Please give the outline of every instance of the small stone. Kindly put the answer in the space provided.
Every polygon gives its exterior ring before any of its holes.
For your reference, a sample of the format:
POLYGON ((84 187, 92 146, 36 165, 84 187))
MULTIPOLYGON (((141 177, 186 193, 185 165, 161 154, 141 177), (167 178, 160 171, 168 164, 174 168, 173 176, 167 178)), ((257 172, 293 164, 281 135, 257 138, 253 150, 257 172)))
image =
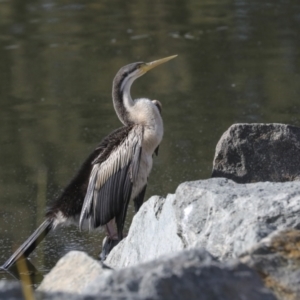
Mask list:
POLYGON ((83 252, 77 251, 71 251, 59 260, 54 268, 45 277, 38 289, 38 291, 49 292, 61 292, 81 294, 83 290, 94 278, 103 277, 108 276, 106 275, 112 271, 110 270, 104 269, 99 262, 93 259, 83 252))

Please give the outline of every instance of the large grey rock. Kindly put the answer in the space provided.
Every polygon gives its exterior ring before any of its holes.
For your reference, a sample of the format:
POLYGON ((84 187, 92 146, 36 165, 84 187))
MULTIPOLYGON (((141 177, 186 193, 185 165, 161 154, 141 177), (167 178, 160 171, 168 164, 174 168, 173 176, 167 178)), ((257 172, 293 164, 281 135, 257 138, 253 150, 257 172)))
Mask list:
POLYGON ((178 251, 186 248, 182 239, 177 233, 178 231, 178 221, 174 205, 175 195, 168 195, 167 199, 158 196, 152 197, 141 207, 137 215, 135 215, 127 237, 120 242, 111 252, 108 256, 105 263, 114 268, 118 268, 127 266, 131 266, 137 263, 153 260, 161 255, 178 251))
POLYGON ((269 181, 280 182, 291 181, 300 179, 300 128, 294 126, 282 124, 234 124, 223 134, 217 145, 213 165, 212 177, 223 177, 228 178, 240 183, 244 183, 264 181, 269 181))
POLYGON ((241 260, 258 271, 265 283, 265 285, 272 289, 279 299, 295 300, 300 299, 300 230, 285 230, 283 231, 277 231, 262 240, 256 245, 241 256, 241 260))
POLYGON ((221 264, 205 251, 200 249, 187 250, 174 255, 162 257, 161 259, 134 267, 122 269, 111 273, 108 277, 96 279, 86 289, 86 293, 100 296, 111 295, 112 299, 136 299, 171 300, 175 299, 204 300, 231 300, 235 299, 252 300, 274 300, 276 299, 270 291, 264 287, 256 272, 244 265, 236 261, 221 264))
POLYGON ((273 183, 265 182, 250 184, 238 184, 230 180, 222 178, 213 178, 213 179, 184 183, 179 186, 175 195, 168 195, 166 199, 159 197, 153 197, 144 204, 134 218, 127 237, 111 251, 105 263, 115 268, 130 266, 155 259, 164 254, 181 250, 185 248, 203 247, 219 259, 223 260, 238 256, 247 250, 276 229, 295 228, 300 226, 299 212, 300 208, 300 182, 273 183))
POLYGON ((55 267, 45 277, 38 289, 39 291, 54 292, 63 292, 70 293, 81 294, 85 287, 96 277, 98 278, 99 276, 104 277, 108 275, 112 271, 103 268, 98 261, 93 259, 83 252, 77 251, 71 251, 58 261, 55 267))

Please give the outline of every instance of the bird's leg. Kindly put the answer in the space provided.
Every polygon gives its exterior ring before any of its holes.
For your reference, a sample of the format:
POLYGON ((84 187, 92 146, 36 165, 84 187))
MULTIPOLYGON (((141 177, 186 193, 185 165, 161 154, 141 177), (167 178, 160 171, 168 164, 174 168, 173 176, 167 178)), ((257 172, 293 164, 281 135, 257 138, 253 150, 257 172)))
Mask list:
POLYGON ((106 228, 107 235, 104 239, 102 245, 102 250, 99 256, 101 261, 104 261, 110 252, 119 242, 118 234, 115 226, 115 222, 114 219, 111 219, 105 226, 105 230, 106 228))
POLYGON ((117 240, 118 239, 118 235, 115 225, 115 220, 113 219, 109 221, 105 226, 107 234, 107 237, 113 240, 117 240))

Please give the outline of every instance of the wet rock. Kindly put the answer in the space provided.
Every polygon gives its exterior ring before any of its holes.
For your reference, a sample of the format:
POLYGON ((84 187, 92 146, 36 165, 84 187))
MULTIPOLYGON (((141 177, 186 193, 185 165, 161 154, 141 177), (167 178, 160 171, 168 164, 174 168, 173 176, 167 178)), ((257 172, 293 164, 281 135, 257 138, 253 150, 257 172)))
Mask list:
POLYGON ((222 178, 214 178, 207 180, 183 183, 178 188, 175 195, 168 195, 166 199, 159 197, 153 197, 144 204, 134 218, 127 237, 112 250, 105 262, 113 268, 130 266, 155 259, 164 254, 175 252, 187 248, 202 247, 221 260, 237 257, 257 243, 262 239, 277 229, 296 228, 300 227, 299 213, 300 209, 300 184, 296 182, 275 183, 267 182, 262 182, 250 184, 238 184, 230 180, 222 178))
POLYGON ((264 181, 282 182, 300 180, 300 128, 294 126, 282 124, 234 124, 223 134, 217 145, 213 165, 212 177, 223 177, 231 179, 239 183, 246 183, 264 181))
POLYGON ((21 285, 19 282, 13 281, 1 280, 0 283, 0 299, 11 300, 22 300, 24 299, 22 290, 21 285))
POLYGON ((283 231, 277 231, 261 241, 251 249, 242 255, 241 260, 249 265, 258 271, 264 281, 266 286, 273 290, 279 299, 295 300, 300 299, 300 230, 285 230, 283 231))
POLYGON ((180 252, 175 255, 166 256, 154 261, 134 267, 122 269, 111 273, 108 277, 96 279, 86 289, 87 293, 100 296, 111 295, 112 299, 142 299, 165 300, 171 299, 208 300, 230 300, 235 299, 254 300, 274 300, 276 299, 270 291, 264 287, 256 272, 244 265, 236 261, 224 263, 217 262, 210 254, 203 250, 199 249, 193 249, 180 252))
POLYGON ((39 291, 56 292, 65 292, 70 293, 81 294, 84 288, 96 277, 98 278, 100 276, 105 277, 111 270, 104 269, 99 262, 93 259, 83 252, 77 251, 71 251, 58 261, 55 267, 45 277, 38 289, 39 291))

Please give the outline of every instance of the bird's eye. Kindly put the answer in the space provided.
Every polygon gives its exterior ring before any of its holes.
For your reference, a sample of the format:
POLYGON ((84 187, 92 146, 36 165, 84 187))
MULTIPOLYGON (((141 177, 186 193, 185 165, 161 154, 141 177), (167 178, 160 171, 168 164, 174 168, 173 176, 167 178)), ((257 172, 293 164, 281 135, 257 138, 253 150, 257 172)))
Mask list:
POLYGON ((152 100, 152 102, 158 109, 161 115, 162 109, 162 105, 160 101, 156 100, 152 100))

